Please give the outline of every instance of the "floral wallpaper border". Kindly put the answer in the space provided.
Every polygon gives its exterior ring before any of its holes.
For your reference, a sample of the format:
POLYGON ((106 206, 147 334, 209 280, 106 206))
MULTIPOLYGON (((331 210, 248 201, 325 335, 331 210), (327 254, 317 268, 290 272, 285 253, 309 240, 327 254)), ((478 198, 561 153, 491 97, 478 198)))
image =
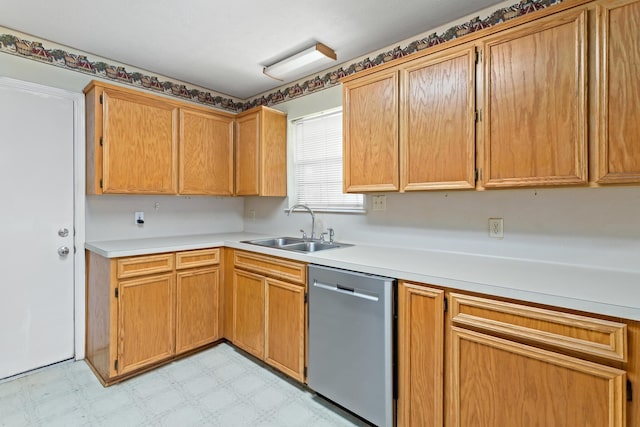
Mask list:
POLYGON ((404 47, 397 46, 372 58, 368 57, 349 65, 344 64, 336 69, 295 83, 287 87, 281 87, 272 92, 254 99, 241 101, 212 91, 208 91, 188 86, 182 82, 143 73, 129 71, 123 66, 110 64, 102 61, 91 61, 86 54, 68 51, 60 48, 49 49, 44 46, 43 42, 27 40, 14 34, 0 34, 0 52, 16 55, 75 71, 94 75, 151 91, 161 92, 167 95, 234 112, 239 112, 261 105, 272 106, 296 98, 323 90, 339 84, 339 79, 365 69, 371 68, 429 47, 443 43, 465 35, 562 2, 564 0, 522 0, 518 3, 499 9, 483 19, 476 17, 465 23, 453 26, 440 34, 433 33, 421 39, 413 41, 404 47))

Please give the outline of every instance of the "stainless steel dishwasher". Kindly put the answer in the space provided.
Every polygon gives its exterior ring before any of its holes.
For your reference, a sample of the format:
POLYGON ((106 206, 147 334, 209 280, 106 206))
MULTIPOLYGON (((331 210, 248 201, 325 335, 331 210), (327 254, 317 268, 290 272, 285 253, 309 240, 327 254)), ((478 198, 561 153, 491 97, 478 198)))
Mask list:
POLYGON ((395 420, 395 363, 394 359, 395 321, 395 279, 314 265, 309 265, 309 306, 308 385, 312 390, 378 426, 392 427, 395 420))

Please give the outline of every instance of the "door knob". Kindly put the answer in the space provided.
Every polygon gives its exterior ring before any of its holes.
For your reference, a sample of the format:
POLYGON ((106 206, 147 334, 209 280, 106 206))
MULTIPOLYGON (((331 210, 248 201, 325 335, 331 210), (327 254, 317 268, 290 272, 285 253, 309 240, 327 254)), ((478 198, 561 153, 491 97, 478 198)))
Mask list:
POLYGON ((69 247, 65 246, 60 246, 57 251, 60 256, 67 256, 70 252, 70 251, 69 247))
POLYGON ((67 237, 69 234, 69 230, 66 228, 62 228, 58 230, 58 235, 61 237, 67 237))

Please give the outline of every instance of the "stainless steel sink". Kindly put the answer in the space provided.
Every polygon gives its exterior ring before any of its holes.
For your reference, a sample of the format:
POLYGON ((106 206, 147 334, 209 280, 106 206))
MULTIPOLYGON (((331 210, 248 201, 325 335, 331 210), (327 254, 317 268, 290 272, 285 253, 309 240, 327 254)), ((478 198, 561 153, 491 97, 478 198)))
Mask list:
POLYGON ((278 238, 250 240, 241 242, 260 246, 276 248, 290 251, 306 253, 351 246, 351 244, 322 242, 314 240, 315 241, 306 240, 301 238, 289 237, 276 237, 278 238))

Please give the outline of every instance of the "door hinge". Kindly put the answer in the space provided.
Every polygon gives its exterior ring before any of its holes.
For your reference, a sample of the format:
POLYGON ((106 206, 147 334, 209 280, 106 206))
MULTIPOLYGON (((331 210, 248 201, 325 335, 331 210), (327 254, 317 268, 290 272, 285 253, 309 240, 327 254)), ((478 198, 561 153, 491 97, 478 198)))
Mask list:
POLYGON ((114 370, 117 371, 118 369, 118 362, 117 358, 114 362, 114 370))
POLYGON ((444 297, 443 304, 443 308, 445 313, 448 312, 448 298, 446 297, 444 297))
POLYGON ((308 303, 308 292, 305 292, 304 297, 304 302, 305 304, 308 303))
POLYGON ((115 298, 118 298, 119 296, 119 289, 117 288, 115 288, 115 298))
POLYGON ((482 122, 482 109, 480 109, 475 111, 475 122, 477 123, 482 122))
POLYGON ((632 384, 630 380, 628 378, 627 380, 626 389, 627 401, 630 402, 633 400, 633 395, 632 384))
POLYGON ((103 104, 103 95, 101 94, 99 98, 100 105, 101 104, 103 104))

